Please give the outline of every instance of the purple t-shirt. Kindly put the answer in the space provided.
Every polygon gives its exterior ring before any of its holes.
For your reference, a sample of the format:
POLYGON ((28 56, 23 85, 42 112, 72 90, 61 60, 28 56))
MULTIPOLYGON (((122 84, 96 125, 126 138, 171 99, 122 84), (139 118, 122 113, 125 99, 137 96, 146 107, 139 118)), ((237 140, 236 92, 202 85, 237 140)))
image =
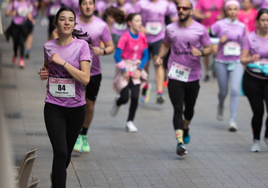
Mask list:
MULTIPOLYGON (((116 23, 113 23, 112 29, 112 33, 118 35, 118 36, 122 36, 124 33, 128 31, 128 28, 127 23, 119 24, 115 22, 116 23)), ((134 10, 134 9, 133 5, 129 3, 124 3, 124 5, 120 7, 118 4, 119 3, 113 3, 113 5, 112 6, 119 9, 122 8, 123 8, 124 11, 128 14, 136 12, 134 10)))
POLYGON ((253 0, 253 4, 256 5, 257 5, 257 9, 259 10, 263 8, 266 8, 267 10, 268 6, 268 0, 253 0))
POLYGON ((38 7, 37 7, 34 5, 36 1, 39 2, 36 0, 26 0, 30 3, 30 7, 29 8, 32 15, 34 18, 36 16, 38 7))
MULTIPOLYGON (((99 18, 94 16, 94 18, 92 22, 88 24, 84 24, 80 22, 79 18, 78 16, 76 20, 77 24, 75 28, 78 30, 83 29, 81 30, 85 33, 86 31, 87 33, 91 39, 91 45, 90 43, 89 47, 99 47, 100 45, 100 41, 102 41, 105 43, 110 41, 111 39, 110 31, 109 30, 108 26, 104 21, 99 18)), ((101 74, 101 66, 99 56, 95 55, 94 56, 93 50, 90 49, 93 58, 92 59, 91 76, 101 74)), ((88 37, 87 37, 83 39, 88 41, 88 37)))
POLYGON ((218 50, 216 58, 219 62, 238 61, 240 60, 240 54, 238 55, 225 55, 223 54, 227 52, 224 52, 225 44, 226 45, 230 44, 230 42, 234 42, 241 47, 242 42, 244 37, 246 33, 246 29, 245 24, 237 20, 236 19, 233 23, 229 18, 225 18, 225 19, 220 20, 215 23, 211 26, 211 30, 212 34, 218 36, 216 37, 220 38, 224 35, 226 35, 228 39, 227 38, 227 42, 219 44, 218 50))
MULTIPOLYGON (((188 28, 181 28, 178 26, 178 22, 174 22, 170 24, 166 27, 165 36, 163 40, 167 44, 171 44, 171 53, 168 62, 168 68, 169 72, 172 67, 173 63, 178 64, 191 68, 191 71, 188 80, 189 82, 197 80, 201 78, 202 74, 202 70, 200 62, 200 57, 193 56, 191 52, 192 46, 201 51, 201 46, 207 46, 211 44, 209 35, 206 28, 198 22, 194 21, 188 28)), ((173 79, 172 76, 168 78, 173 79)))
MULTIPOLYGON (((56 15, 58 11, 61 7, 61 0, 54 0, 53 4, 52 2, 48 4, 47 3, 46 12, 47 17, 54 16, 56 15)), ((45 2, 51 1, 49 0, 42 0, 45 2)))
POLYGON ((19 25, 25 22, 28 18, 28 13, 32 11, 31 10, 30 6, 31 6, 30 2, 26 1, 21 2, 19 1, 14 1, 9 4, 8 9, 10 11, 15 11, 17 12, 16 16, 13 17, 12 20, 15 24, 19 25))
POLYGON ((103 14, 105 11, 107 7, 107 3, 105 1, 99 0, 96 2, 96 8, 98 11, 98 12, 103 14))
POLYGON ((49 70, 49 77, 47 84, 47 93, 46 97, 45 102, 51 103, 57 105, 71 108, 72 107, 76 107, 84 105, 85 103, 84 93, 82 84, 75 80, 75 97, 55 97, 51 95, 49 88, 49 78, 72 78, 72 77, 63 67, 50 62, 49 60, 52 54, 56 53, 64 60, 69 63, 76 68, 80 70, 80 61, 90 61, 90 52, 86 41, 74 38, 74 40, 69 44, 65 46, 60 46, 55 43, 57 39, 49 41, 44 44, 44 54, 45 62, 48 62, 49 70))
POLYGON ((147 0, 149 1, 140 1, 135 4, 135 11, 141 14, 142 18, 142 21, 143 25, 149 33, 147 36, 147 39, 148 43, 153 43, 155 42, 163 39, 165 34, 164 32, 165 26, 165 17, 166 15, 170 17, 170 19, 176 18, 178 17, 177 12, 177 10, 171 9, 171 6, 169 6, 169 2, 161 0, 154 2, 147 0))

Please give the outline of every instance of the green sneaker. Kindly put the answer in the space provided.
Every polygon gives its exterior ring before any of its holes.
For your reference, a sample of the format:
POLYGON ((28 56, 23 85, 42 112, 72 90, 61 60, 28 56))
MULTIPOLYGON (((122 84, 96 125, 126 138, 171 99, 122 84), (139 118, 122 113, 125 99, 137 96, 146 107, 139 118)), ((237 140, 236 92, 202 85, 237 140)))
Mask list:
POLYGON ((90 151, 90 145, 89 147, 87 135, 81 135, 82 137, 82 143, 83 141, 82 147, 82 151, 85 153, 89 153, 90 151))
POLYGON ((76 142, 74 147, 73 150, 77 152, 82 153, 82 143, 83 145, 82 140, 82 135, 79 134, 79 135, 76 142))

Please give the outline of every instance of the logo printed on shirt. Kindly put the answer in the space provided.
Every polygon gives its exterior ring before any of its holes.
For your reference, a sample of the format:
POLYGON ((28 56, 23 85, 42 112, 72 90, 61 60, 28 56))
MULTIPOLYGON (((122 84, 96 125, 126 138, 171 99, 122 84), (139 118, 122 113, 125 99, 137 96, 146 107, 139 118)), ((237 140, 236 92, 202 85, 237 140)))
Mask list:
POLYGON ((211 8, 208 9, 211 11, 218 11, 218 6, 217 8, 216 4, 213 4, 211 8))

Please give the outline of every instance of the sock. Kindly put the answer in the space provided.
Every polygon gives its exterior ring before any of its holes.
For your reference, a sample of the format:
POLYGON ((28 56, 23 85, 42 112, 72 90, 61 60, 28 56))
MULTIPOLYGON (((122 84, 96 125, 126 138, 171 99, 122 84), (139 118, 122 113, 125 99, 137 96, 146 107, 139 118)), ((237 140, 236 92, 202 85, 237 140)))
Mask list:
POLYGON ((87 135, 88 128, 85 128, 83 127, 80 133, 82 135, 87 135))
POLYGON ((185 119, 184 122, 184 129, 188 129, 189 127, 190 121, 189 121, 185 119))
POLYGON ((161 94, 161 96, 163 92, 159 90, 158 89, 157 94, 161 94))
POLYGON ((25 53, 28 54, 30 51, 30 49, 26 49, 25 53))
POLYGON ((142 95, 145 96, 146 96, 146 92, 149 86, 148 87, 148 83, 147 83, 142 90, 142 95))
POLYGON ((177 142, 180 143, 184 143, 183 140, 183 130, 179 129, 177 129, 176 131, 175 129, 175 134, 177 142))

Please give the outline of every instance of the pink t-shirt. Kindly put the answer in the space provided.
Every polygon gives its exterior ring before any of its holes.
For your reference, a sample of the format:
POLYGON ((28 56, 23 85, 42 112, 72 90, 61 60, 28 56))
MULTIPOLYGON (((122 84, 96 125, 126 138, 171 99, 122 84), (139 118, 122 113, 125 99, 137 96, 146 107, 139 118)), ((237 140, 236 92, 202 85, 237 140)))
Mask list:
MULTIPOLYGON (((57 39, 49 41, 44 44, 44 56, 45 62, 48 62, 49 70, 49 77, 52 78, 73 78, 63 67, 50 62, 49 60, 52 54, 56 53, 64 60, 69 63, 74 67, 80 70, 80 61, 90 61, 90 53, 87 42, 83 40, 75 39, 69 44, 65 46, 59 46, 55 43, 57 39)), ((49 80, 48 78, 47 87, 47 93, 46 97, 45 102, 51 103, 57 105, 71 108, 72 107, 76 107, 84 105, 85 103, 84 93, 82 84, 75 80, 75 97, 55 97, 50 94, 49 85, 49 80)))
POLYGON ((28 18, 28 13, 31 12, 30 5, 31 7, 31 3, 27 1, 19 2, 21 1, 14 1, 9 4, 8 9, 10 11, 15 11, 17 12, 16 16, 13 17, 12 20, 16 25, 19 25, 24 23, 28 18))
MULTIPOLYGON (((112 33, 118 35, 118 36, 122 36, 127 30, 128 32, 128 28, 127 23, 121 24, 119 24, 115 22, 116 23, 113 23, 112 29, 112 33)), ((136 12, 134 10, 134 9, 133 5, 129 3, 124 3, 124 5, 120 7, 117 3, 113 3, 113 5, 112 6, 119 9, 122 8, 123 8, 124 11, 128 14, 136 12)))
MULTIPOLYGON (((77 25, 76 25, 75 29, 84 31, 83 32, 83 33, 87 32, 87 33, 91 39, 91 45, 90 43, 89 47, 99 47, 100 45, 100 41, 102 41, 105 43, 110 41, 111 39, 110 31, 109 30, 108 26, 104 21, 99 18, 94 16, 94 18, 92 22, 88 24, 84 24, 80 22, 79 17, 76 18, 77 25)), ((101 66, 99 56, 95 55, 94 54, 92 49, 90 49, 92 55, 92 59, 91 76, 101 74, 101 66)), ((88 38, 83 38, 86 40, 89 38, 87 37, 88 38)))
POLYGON ((216 60, 225 62, 226 61, 239 61, 240 59, 240 55, 231 55, 225 56, 224 53, 224 46, 229 42, 233 42, 237 43, 241 46, 243 39, 246 33, 246 25, 241 22, 237 20, 236 20, 233 22, 229 21, 231 20, 227 18, 220 20, 215 23, 211 26, 211 30, 212 34, 218 36, 216 37, 220 38, 224 35, 226 35, 228 39, 227 38, 227 42, 219 44, 216 60))
MULTIPOLYGON (((191 52, 192 46, 201 51, 202 46, 207 46, 211 44, 209 35, 206 28, 198 22, 194 21, 188 28, 181 28, 178 26, 178 22, 174 22, 170 24, 166 27, 164 42, 171 45, 171 53, 168 62, 168 70, 170 71, 171 67, 173 63, 179 64, 190 68, 192 69, 190 73, 188 82, 195 81, 201 78, 202 74, 202 70, 200 61, 200 57, 193 56, 191 52)), ((172 80, 174 78, 168 77, 172 80)))
POLYGON ((143 33, 139 33, 139 35, 137 39, 133 39, 129 33, 128 31, 124 34, 123 34, 119 40, 117 47, 118 48, 123 50, 123 52, 121 56, 123 59, 127 59, 132 60, 142 59, 143 51, 148 48, 146 37, 143 33))
POLYGON ((177 12, 177 10, 171 9, 168 1, 160 0, 153 2, 148 0, 144 1, 143 0, 136 3, 135 8, 136 12, 140 13, 142 17, 142 21, 143 25, 149 33, 147 36, 147 39, 148 43, 153 43, 155 42, 163 39, 165 34, 164 32, 165 24, 165 17, 166 15, 170 17, 170 19, 176 18, 178 17, 177 12))
POLYGON ((204 14, 205 14, 210 11, 211 15, 210 17, 206 19, 202 19, 201 22, 206 28, 209 28, 212 24, 216 22, 217 18, 221 13, 225 0, 198 0, 198 1, 196 5, 196 11, 201 11, 203 15, 204 14))
POLYGON ((249 33, 257 29, 256 28, 255 20, 257 16, 258 12, 254 9, 253 8, 247 13, 246 13, 242 10, 239 11, 238 16, 239 21, 240 21, 246 25, 246 33, 249 33))

